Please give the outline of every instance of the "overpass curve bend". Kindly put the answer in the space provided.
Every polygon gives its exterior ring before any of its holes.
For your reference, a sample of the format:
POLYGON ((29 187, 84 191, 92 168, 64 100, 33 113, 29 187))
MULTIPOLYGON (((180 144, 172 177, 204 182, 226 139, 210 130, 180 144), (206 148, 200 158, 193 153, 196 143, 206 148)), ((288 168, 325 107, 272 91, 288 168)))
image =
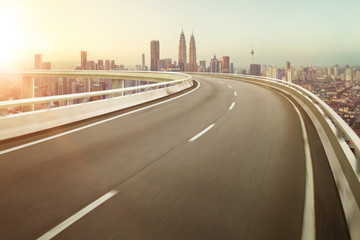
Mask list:
POLYGON ((244 82, 207 76, 193 75, 198 87, 163 103, 126 113, 116 112, 102 118, 112 120, 86 127, 99 119, 93 119, 9 141, 0 141, 0 167, 2 171, 0 185, 0 238, 7 239, 239 239, 303 239, 307 234, 318 239, 350 239, 349 233, 340 200, 327 158, 314 126, 303 110, 299 109, 306 127, 313 169, 313 201, 312 208, 314 220, 304 219, 307 169, 303 134, 299 115, 290 101, 281 94, 271 89, 244 82), (303 232, 304 223, 310 225, 311 232, 303 232), (47 138, 37 144, 26 146, 31 142, 47 138), (66 133, 58 137, 52 138, 53 134, 66 133), (71 131, 81 127, 81 131, 71 131), (10 148, 15 150, 6 152, 10 148))

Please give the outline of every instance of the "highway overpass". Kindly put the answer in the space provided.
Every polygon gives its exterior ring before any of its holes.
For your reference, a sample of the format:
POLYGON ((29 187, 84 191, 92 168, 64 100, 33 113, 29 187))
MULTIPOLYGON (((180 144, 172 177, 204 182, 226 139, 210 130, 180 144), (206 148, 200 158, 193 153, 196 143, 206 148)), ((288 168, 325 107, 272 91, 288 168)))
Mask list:
POLYGON ((178 92, 155 100, 60 126, 0 141, 0 167, 2 171, 0 185, 0 239, 250 239, 359 239, 358 230, 354 226, 358 221, 357 184, 351 182, 345 172, 346 183, 354 196, 348 198, 341 195, 345 188, 337 177, 328 150, 329 146, 325 143, 317 124, 291 91, 285 92, 280 89, 289 87, 284 84, 276 88, 256 80, 229 76, 192 74, 194 85, 178 92), (348 208, 355 213, 350 216, 348 208))

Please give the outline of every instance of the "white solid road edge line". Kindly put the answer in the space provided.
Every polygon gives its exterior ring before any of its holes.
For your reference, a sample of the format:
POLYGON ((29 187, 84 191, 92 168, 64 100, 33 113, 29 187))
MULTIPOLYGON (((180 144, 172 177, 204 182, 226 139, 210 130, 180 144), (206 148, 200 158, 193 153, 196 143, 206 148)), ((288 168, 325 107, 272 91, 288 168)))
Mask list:
POLYGON ((306 170, 306 187, 305 196, 304 211, 303 218, 302 233, 301 240, 312 240, 316 239, 315 216, 315 211, 314 190, 313 169, 310 148, 308 138, 304 121, 302 116, 299 110, 296 106, 288 97, 281 93, 280 94, 285 98, 292 104, 300 119, 304 143, 305 152, 306 170))
POLYGON ((200 87, 200 82, 194 79, 198 84, 198 86, 194 89, 181 95, 172 98, 161 102, 138 109, 122 114, 106 119, 81 127, 58 134, 45 138, 41 139, 21 145, 11 148, 0 151, 0 155, 18 150, 24 148, 40 143, 47 141, 66 135, 79 131, 104 123, 108 122, 121 117, 129 115, 134 113, 160 105, 171 101, 184 96, 191 93, 196 90, 200 87))
POLYGON ((236 97, 237 96, 237 92, 234 92, 234 96, 236 97))
POLYGON ((188 142, 192 142, 196 140, 198 138, 204 134, 216 125, 214 123, 212 124, 202 131, 190 139, 189 138, 188 142))
POLYGON ((38 240, 48 240, 54 237, 62 231, 87 214, 88 213, 100 205, 113 196, 119 192, 115 190, 113 190, 104 195, 78 212, 73 215, 69 218, 64 221, 51 230, 40 237, 39 236, 38 240))
POLYGON ((229 108, 229 110, 232 110, 235 104, 235 102, 233 102, 229 108))

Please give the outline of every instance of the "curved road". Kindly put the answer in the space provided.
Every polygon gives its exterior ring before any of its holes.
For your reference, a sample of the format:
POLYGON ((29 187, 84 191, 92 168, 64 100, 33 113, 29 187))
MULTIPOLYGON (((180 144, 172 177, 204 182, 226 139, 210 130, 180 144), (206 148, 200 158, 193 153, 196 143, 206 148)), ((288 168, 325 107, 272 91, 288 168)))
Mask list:
POLYGON ((303 234, 303 222, 311 222, 317 239, 350 239, 340 201, 327 159, 314 127, 308 117, 302 112, 310 145, 314 180, 314 203, 311 207, 315 214, 315 222, 303 218, 306 186, 306 165, 303 134, 299 117, 293 105, 282 95, 275 91, 255 85, 238 81, 201 76, 193 76, 201 85, 185 95, 158 105, 126 114, 122 111, 98 118, 9 141, 0 142, 0 239, 47 239, 51 238, 58 239, 300 239, 303 234), (24 144, 47 138, 51 138, 28 147, 24 144), (54 135, 66 132, 61 136, 51 139, 54 135), (81 126, 85 129, 73 131, 81 126), (95 125, 99 120, 104 123, 95 125))

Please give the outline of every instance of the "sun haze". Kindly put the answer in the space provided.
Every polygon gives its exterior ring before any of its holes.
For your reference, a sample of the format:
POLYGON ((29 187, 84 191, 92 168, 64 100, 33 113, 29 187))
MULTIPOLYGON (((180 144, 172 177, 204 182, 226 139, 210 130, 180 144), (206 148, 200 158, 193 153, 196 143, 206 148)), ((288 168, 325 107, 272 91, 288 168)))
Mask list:
POLYGON ((86 0, 73 1, 69 0, 56 1, 36 0, 15 0, 3 2, 0 10, 1 40, 1 47, 0 67, 33 67, 33 54, 41 52, 45 61, 79 61, 80 50, 87 50, 89 59, 113 59, 122 64, 140 64, 142 52, 146 54, 146 64, 149 64, 150 41, 155 39, 160 41, 160 57, 177 59, 177 51, 180 32, 183 26, 187 43, 193 30, 197 43, 198 59, 210 60, 215 53, 219 55, 230 55, 236 66, 248 65, 250 60, 251 42, 255 47, 257 60, 265 64, 282 64, 286 59, 291 59, 295 65, 320 64, 357 64, 360 48, 360 32, 355 30, 360 22, 359 10, 360 2, 355 0, 337 1, 311 1, 307 0, 298 2, 280 0, 270 1, 263 0, 247 1, 226 0, 222 1, 191 1, 171 2, 163 0, 150 1, 146 0, 129 1, 119 0, 106 0, 102 1, 86 0))

